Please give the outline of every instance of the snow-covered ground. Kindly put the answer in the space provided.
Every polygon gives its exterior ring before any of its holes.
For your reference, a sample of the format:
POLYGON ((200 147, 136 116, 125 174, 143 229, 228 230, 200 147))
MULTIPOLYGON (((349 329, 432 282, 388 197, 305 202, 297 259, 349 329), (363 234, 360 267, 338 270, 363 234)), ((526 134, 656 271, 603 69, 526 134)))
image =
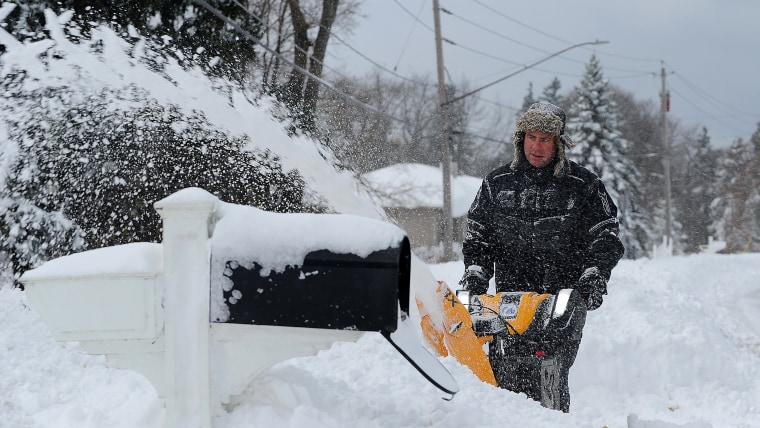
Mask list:
MULTIPOLYGON (((572 406, 570 415, 545 409, 523 396, 483 384, 466 368, 449 357, 441 360, 459 382, 461 391, 448 402, 378 334, 368 333, 356 343, 340 343, 314 356, 284 361, 261 374, 228 408, 215 416, 215 425, 230 428, 257 427, 458 427, 470 426, 603 427, 655 427, 760 427, 760 254, 730 255, 705 254, 696 256, 622 261, 613 273, 609 286, 610 293, 603 307, 589 315, 579 355, 571 373, 572 406)), ((102 358, 85 354, 77 343, 56 343, 28 303, 24 293, 6 286, 0 290, 0 427, 99 427, 160 427, 163 417, 162 405, 150 383, 136 372, 108 368, 102 358)), ((461 261, 429 266, 436 278, 455 285, 462 271, 461 261)))
MULTIPOLYGON (((613 273, 606 303, 588 317, 584 340, 571 375, 572 406, 570 415, 548 410, 520 395, 486 385, 450 357, 441 360, 459 382, 460 392, 448 402, 378 334, 367 334, 356 343, 341 343, 314 356, 285 361, 260 375, 233 403, 215 416, 215 426, 228 428, 259 427, 506 427, 624 427, 630 422, 633 427, 760 427, 760 254, 728 256, 706 255, 621 262, 613 273)), ((170 63, 165 71, 172 83, 147 68, 129 52, 139 52, 106 28, 95 31, 92 42, 98 49, 72 44, 62 34, 69 15, 47 15, 50 39, 22 44, 0 29, 0 37, 8 50, 4 56, 3 71, 17 68, 29 74, 32 87, 67 87, 78 93, 95 93, 102 88, 138 87, 150 93, 161 103, 200 112, 222 129, 251 137, 251 145, 278 153, 286 169, 299 169, 311 189, 325 198, 336 211, 378 218, 381 211, 364 196, 356 193, 355 181, 349 174, 336 172, 313 142, 301 137, 291 138, 262 106, 251 104, 238 92, 231 97, 218 95, 205 77, 170 63), (40 63, 39 53, 55 45, 57 54, 40 63)), ((137 372, 108 368, 103 357, 86 355, 77 343, 57 343, 31 307, 24 293, 0 282, 0 428, 46 428, 161 427, 164 416, 162 404, 151 384, 137 372)), ((461 262, 429 266, 436 278, 455 285, 463 270, 461 262)), ((0 139, 4 153, 13 153, 13 143, 0 139)), ((0 8, 0 17, 5 17, 14 6, 8 3, 0 8)), ((21 114, 7 108, 0 115, 21 114)))

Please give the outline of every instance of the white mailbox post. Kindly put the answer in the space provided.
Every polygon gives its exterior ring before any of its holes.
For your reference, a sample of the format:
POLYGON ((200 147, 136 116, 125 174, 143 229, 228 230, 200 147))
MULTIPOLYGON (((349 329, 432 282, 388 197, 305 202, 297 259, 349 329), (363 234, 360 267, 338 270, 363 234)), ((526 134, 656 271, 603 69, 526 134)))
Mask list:
MULTIPOLYGON (((61 341, 78 341, 88 353, 105 355, 110 366, 139 371, 152 382, 165 405, 165 426, 169 428, 212 428, 214 414, 235 395, 240 394, 255 376, 275 363, 299 356, 312 355, 338 341, 356 341, 364 332, 348 329, 307 328, 275 325, 253 325, 213 322, 214 307, 219 305, 222 291, 211 275, 220 269, 212 267, 212 249, 225 249, 230 236, 220 232, 215 243, 213 230, 234 231, 227 223, 241 217, 229 213, 239 207, 226 204, 202 189, 191 188, 180 191, 154 204, 163 221, 163 244, 136 243, 88 251, 52 260, 20 277, 32 306, 49 326, 54 337, 61 341)), ((456 383, 435 358, 428 354, 428 362, 414 364, 430 380, 450 394, 457 391, 456 383), (424 373, 423 367, 438 364, 432 375, 424 373)), ((261 218, 247 219, 246 227, 267 230, 273 227, 261 218)), ((408 344, 393 343, 400 352, 408 344)), ((386 331, 385 336, 392 342, 391 333, 386 331)), ((413 352, 419 358, 421 347, 413 352)))
POLYGON ((164 307, 166 315, 164 326, 164 376, 167 425, 171 427, 211 427, 210 394, 209 327, 209 263, 210 257, 208 249, 209 233, 209 224, 215 203, 214 197, 200 190, 176 193, 156 203, 155 208, 163 219, 164 307))

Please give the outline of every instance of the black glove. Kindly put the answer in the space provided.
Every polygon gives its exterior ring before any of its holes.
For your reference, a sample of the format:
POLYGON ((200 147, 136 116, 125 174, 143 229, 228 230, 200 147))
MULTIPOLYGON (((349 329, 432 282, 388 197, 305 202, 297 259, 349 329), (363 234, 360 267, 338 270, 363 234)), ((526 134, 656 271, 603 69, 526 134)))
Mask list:
POLYGON ((607 294, 606 286, 607 286, 605 279, 596 267, 592 267, 587 269, 586 269, 577 282, 576 288, 586 304, 588 310, 594 310, 600 307, 603 302, 603 295, 607 294))
POLYGON ((489 279, 485 274, 481 266, 472 265, 467 267, 463 276, 459 283, 462 289, 470 291, 471 295, 477 295, 484 294, 488 288, 489 279))

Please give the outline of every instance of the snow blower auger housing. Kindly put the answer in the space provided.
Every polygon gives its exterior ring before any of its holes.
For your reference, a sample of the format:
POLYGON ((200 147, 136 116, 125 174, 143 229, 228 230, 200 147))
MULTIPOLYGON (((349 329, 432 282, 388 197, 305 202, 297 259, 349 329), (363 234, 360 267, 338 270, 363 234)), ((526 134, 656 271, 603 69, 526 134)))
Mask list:
POLYGON ((563 410, 562 388, 559 383, 563 363, 561 351, 568 346, 578 346, 586 318, 586 307, 577 291, 573 289, 562 289, 556 294, 540 294, 533 292, 504 292, 493 295, 483 295, 471 296, 467 291, 459 290, 457 296, 461 302, 469 302, 468 309, 472 319, 472 328, 475 334, 488 342, 488 357, 498 386, 516 392, 522 392, 548 408, 563 410))

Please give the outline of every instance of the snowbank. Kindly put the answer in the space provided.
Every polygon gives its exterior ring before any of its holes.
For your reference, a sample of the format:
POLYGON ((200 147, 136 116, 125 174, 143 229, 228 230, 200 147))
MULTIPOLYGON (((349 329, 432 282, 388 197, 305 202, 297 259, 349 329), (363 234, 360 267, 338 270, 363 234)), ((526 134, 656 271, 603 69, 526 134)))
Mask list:
MULTIPOLYGON (((606 301, 600 309, 589 314, 581 348, 571 375, 572 406, 570 415, 548 410, 522 396, 481 383, 469 370, 450 358, 441 359, 462 388, 452 401, 446 401, 379 335, 366 335, 356 343, 339 343, 315 356, 290 360, 275 366, 256 378, 215 421, 218 427, 406 427, 429 426, 458 428, 463 426, 502 427, 506 425, 550 427, 626 427, 630 418, 633 427, 656 428, 672 427, 757 428, 760 413, 760 319, 756 316, 760 301, 760 254, 732 255, 703 254, 696 256, 634 261, 623 260, 613 272, 606 301)), ((0 294, 0 427, 158 427, 162 419, 161 405, 148 382, 135 373, 107 368, 101 358, 86 356, 77 344, 57 344, 32 310, 28 308, 23 291, 1 288, 0 294)), ((463 268, 460 261, 430 266, 436 278, 455 284, 463 268)))

